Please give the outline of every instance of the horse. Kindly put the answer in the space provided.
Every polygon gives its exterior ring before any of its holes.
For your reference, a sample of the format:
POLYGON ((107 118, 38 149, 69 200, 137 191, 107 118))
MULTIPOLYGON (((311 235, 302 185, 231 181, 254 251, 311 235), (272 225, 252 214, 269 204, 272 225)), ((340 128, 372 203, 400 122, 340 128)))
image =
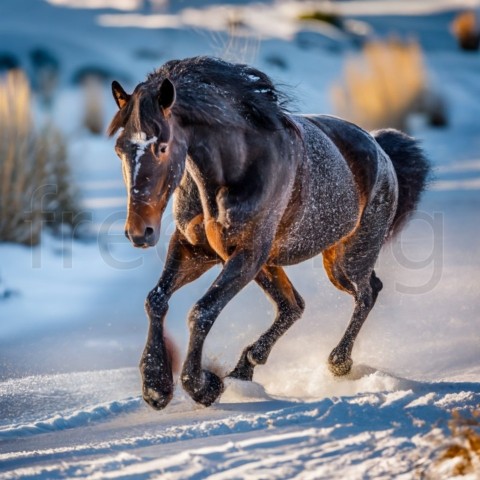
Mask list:
POLYGON ((306 304, 289 279, 284 268, 322 254, 324 267, 332 285, 354 297, 354 312, 343 336, 328 358, 328 367, 334 375, 341 376, 351 372, 353 344, 383 285, 375 273, 374 266, 383 244, 400 230, 416 207, 427 183, 430 165, 416 140, 397 130, 385 129, 370 133, 347 121, 329 115, 299 115, 291 113, 287 106, 288 99, 266 74, 248 65, 230 63, 218 58, 203 56, 169 61, 152 73, 129 94, 114 80, 111 92, 118 107, 108 129, 110 137, 121 131, 114 148, 120 158, 128 196, 125 234, 135 248, 153 247, 159 241, 161 220, 167 204, 172 197, 175 226, 160 279, 147 296, 145 307, 149 322, 147 339, 140 363, 143 398, 154 409, 163 409, 173 397, 172 353, 163 328, 170 297, 185 284, 194 281, 214 265, 221 264, 221 271, 208 290, 193 306, 188 314, 189 344, 180 377, 184 390, 198 403, 209 406, 220 396, 224 388, 223 380, 213 372, 202 367, 202 353, 205 340, 216 319, 227 303, 251 281, 255 281, 276 306, 276 315, 270 327, 254 342, 245 348, 229 377, 251 382, 256 365, 264 365, 276 341, 302 316, 306 304))

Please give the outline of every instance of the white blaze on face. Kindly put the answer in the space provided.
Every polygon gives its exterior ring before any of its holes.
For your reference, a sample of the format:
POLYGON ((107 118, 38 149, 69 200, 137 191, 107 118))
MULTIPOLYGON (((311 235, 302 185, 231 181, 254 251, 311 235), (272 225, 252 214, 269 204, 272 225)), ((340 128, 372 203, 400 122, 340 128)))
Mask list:
POLYGON ((140 169, 141 163, 141 159, 144 154, 147 147, 152 144, 156 143, 158 137, 154 136, 148 139, 144 132, 137 132, 130 138, 130 142, 137 147, 136 154, 134 162, 133 183, 135 184, 140 169))

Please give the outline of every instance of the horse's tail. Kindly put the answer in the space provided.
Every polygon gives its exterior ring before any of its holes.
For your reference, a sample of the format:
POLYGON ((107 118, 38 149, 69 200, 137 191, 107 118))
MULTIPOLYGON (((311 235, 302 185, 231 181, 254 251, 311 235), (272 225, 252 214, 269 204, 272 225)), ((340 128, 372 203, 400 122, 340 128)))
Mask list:
POLYGON ((418 141, 399 131, 394 129, 384 129, 372 132, 372 135, 377 142, 390 158, 393 164, 397 176, 399 189, 397 209, 390 229, 389 236, 391 238, 401 230, 410 216, 414 211, 419 202, 420 198, 428 183, 431 170, 430 163, 420 147, 418 141))

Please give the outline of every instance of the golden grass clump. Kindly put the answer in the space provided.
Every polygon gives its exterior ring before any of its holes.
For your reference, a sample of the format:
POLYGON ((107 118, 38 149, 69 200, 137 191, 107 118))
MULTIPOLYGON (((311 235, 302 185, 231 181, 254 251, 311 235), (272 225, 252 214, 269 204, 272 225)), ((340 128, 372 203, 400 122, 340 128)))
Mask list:
POLYGON ((452 442, 446 449, 440 457, 439 462, 449 461, 451 468, 451 474, 455 476, 462 476, 473 473, 480 475, 480 410, 475 410, 470 417, 462 415, 457 411, 453 413, 452 418, 449 423, 449 427, 452 438, 452 442))
POLYGON ((39 135, 35 129, 31 109, 31 90, 25 74, 19 70, 13 70, 0 80, 0 241, 34 245, 39 243, 43 222, 53 225, 67 222, 75 216, 75 201, 71 191, 65 144, 61 133, 52 126, 47 126, 39 135))
POLYGON ((0 234, 0 240, 28 244, 38 244, 41 225, 41 215, 35 192, 42 183, 45 177, 45 155, 37 155, 37 141, 33 129, 30 105, 31 97, 30 87, 24 73, 18 70, 9 72, 0 83, 0 234))
POLYGON ((418 43, 414 41, 404 42, 394 39, 386 41, 373 41, 366 44, 359 57, 348 59, 345 65, 343 78, 340 84, 332 88, 332 99, 336 114, 358 124, 367 130, 385 127, 391 127, 405 130, 408 115, 417 108, 426 88, 426 74, 421 49, 418 43))
POLYGON ((304 12, 298 15, 298 19, 302 21, 316 21, 330 24, 337 27, 341 28, 343 24, 341 17, 333 11, 321 10, 313 10, 311 11, 304 12))
POLYGON ((104 129, 103 95, 102 80, 95 75, 88 75, 82 80, 82 85, 85 95, 85 107, 83 123, 86 128, 92 133, 98 135, 102 134, 104 129))
POLYGON ((426 470, 419 471, 420 478, 431 480, 439 480, 464 477, 469 479, 480 478, 480 408, 471 412, 465 413, 457 411, 453 412, 452 417, 448 424, 450 432, 450 436, 446 439, 442 436, 441 440, 437 438, 433 443, 440 444, 439 449, 435 456, 436 458, 433 462, 429 464, 426 470))
POLYGON ((474 11, 465 11, 458 14, 454 19, 451 25, 451 31, 456 38, 459 45, 463 50, 472 51, 478 50, 480 46, 480 23, 474 11))

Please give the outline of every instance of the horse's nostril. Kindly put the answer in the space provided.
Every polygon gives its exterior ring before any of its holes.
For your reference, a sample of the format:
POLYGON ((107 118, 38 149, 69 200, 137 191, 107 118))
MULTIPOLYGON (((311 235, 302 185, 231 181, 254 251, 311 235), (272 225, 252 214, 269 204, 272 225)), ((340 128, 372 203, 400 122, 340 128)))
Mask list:
POLYGON ((153 228, 149 227, 148 226, 145 230, 145 238, 147 241, 153 237, 154 236, 154 232, 153 228))
POLYGON ((129 233, 127 229, 125 229, 124 232, 126 238, 130 240, 130 238, 129 233))

